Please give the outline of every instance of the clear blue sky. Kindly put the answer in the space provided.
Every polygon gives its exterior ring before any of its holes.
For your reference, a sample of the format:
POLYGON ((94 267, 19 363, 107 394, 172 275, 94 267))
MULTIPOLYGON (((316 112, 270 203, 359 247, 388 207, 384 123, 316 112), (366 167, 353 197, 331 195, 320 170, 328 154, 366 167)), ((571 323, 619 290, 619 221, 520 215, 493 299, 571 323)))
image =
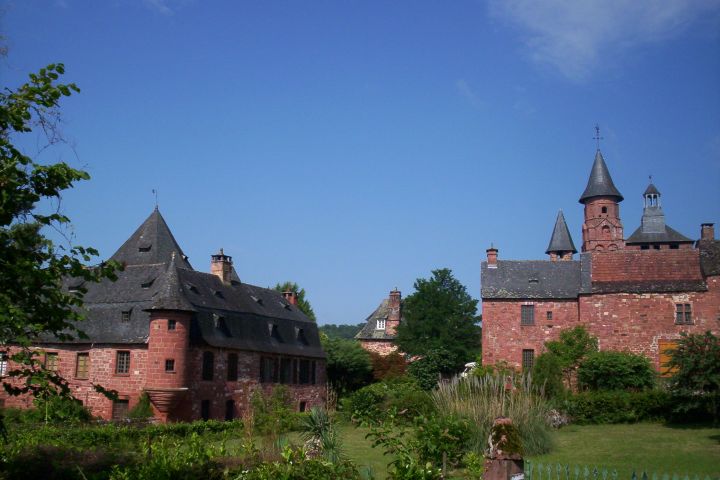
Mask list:
MULTIPOLYGON (((62 159, 88 170, 93 177, 65 195, 61 207, 73 219, 76 243, 97 247, 106 259, 154 209, 153 189, 159 190, 160 209, 196 269, 208 271, 210 255, 223 246, 244 281, 265 287, 290 278, 305 287, 321 323, 358 323, 396 286, 408 295, 416 278, 449 266, 473 297, 479 298, 479 265, 492 241, 503 259, 543 259, 558 209, 563 209, 577 247, 581 242, 582 207, 577 201, 585 186, 595 151, 594 124, 601 125, 603 153, 615 182, 625 199, 620 208, 627 236, 639 225, 643 193, 651 173, 661 193, 668 225, 695 239, 701 222, 720 222, 720 1, 682 0, 529 1, 389 1, 5 0, 0 26, 10 53, 0 61, 0 85, 15 87, 40 66, 59 61, 66 63, 66 80, 76 82, 83 92, 63 101, 64 132, 75 148, 44 151, 43 161, 62 159)), ((38 151, 36 142, 24 141, 27 152, 38 151)))

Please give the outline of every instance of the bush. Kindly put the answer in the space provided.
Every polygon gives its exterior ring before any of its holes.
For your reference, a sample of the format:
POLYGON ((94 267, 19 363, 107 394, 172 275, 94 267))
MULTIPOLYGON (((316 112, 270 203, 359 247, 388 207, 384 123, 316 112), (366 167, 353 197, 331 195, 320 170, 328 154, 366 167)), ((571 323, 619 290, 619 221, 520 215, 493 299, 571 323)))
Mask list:
POLYGON ((77 423, 86 422, 92 419, 92 416, 87 408, 84 407, 81 401, 73 398, 58 396, 54 395, 46 399, 38 398, 34 400, 35 409, 29 410, 28 415, 29 418, 39 422, 43 421, 51 423, 77 423))
POLYGON ((140 420, 145 420, 153 417, 153 412, 151 404, 149 397, 146 393, 142 393, 137 404, 131 409, 128 415, 129 419, 140 420))
POLYGON ((373 378, 378 381, 400 377, 406 373, 407 363, 403 355, 397 351, 395 351, 387 355, 382 355, 372 352, 370 354, 373 378))
POLYGON ((656 382, 656 374, 647 357, 626 352, 610 351, 601 351, 590 354, 580 365, 577 372, 579 387, 593 390, 642 390, 654 387, 656 382))
POLYGON ((296 429, 300 418, 294 410, 293 403, 290 393, 287 387, 283 385, 276 385, 269 396, 264 395, 260 389, 254 391, 251 397, 250 402, 252 410, 254 430, 256 434, 264 435, 273 434, 277 435, 283 433, 296 429))
POLYGON ((421 358, 411 363, 408 367, 408 372, 417 382, 422 389, 428 391, 436 387, 443 374, 447 375, 453 373, 456 368, 457 361, 449 352, 442 350, 430 350, 421 358))
POLYGON ((472 438, 472 431, 468 420, 454 415, 447 415, 438 414, 427 417, 418 415, 414 420, 415 437, 417 441, 415 448, 421 462, 429 462, 438 467, 442 467, 444 462, 447 462, 447 466, 457 466, 467 450, 472 438))
POLYGON ((480 378, 490 375, 491 376, 500 376, 505 378, 509 376, 514 376, 517 374, 517 370, 507 362, 503 360, 494 364, 484 365, 479 364, 470 372, 474 376, 480 378))
POLYGON ((550 352, 545 352, 537 357, 532 371, 533 379, 533 383, 540 392, 549 399, 564 395, 565 390, 563 383, 563 372, 560 360, 556 355, 550 352))
POLYGON ((550 410, 548 402, 534 391, 529 375, 522 375, 514 378, 508 384, 502 376, 486 376, 482 378, 471 376, 440 384, 439 388, 431 393, 437 410, 447 414, 451 413, 468 418, 476 427, 472 446, 478 452, 484 451, 491 428, 495 419, 501 416, 509 417, 520 433, 526 455, 536 455, 548 452, 553 445, 547 420, 550 410))
POLYGON ((372 382, 372 366, 369 352, 362 348, 357 341, 338 338, 329 338, 321 335, 322 345, 326 355, 326 371, 329 382, 341 393, 354 391, 372 382))
POLYGON ((569 415, 574 423, 583 424, 597 424, 632 423, 641 421, 660 420, 667 420, 671 410, 671 398, 668 392, 657 389, 639 392, 617 391, 589 391, 567 395, 559 404, 560 408, 569 415))
POLYGON ((411 419, 419 415, 427 415, 434 410, 432 401, 428 394, 421 389, 414 380, 407 377, 398 378, 377 383, 364 387, 341 401, 341 406, 344 413, 356 421, 371 423, 382 421, 391 410, 401 411, 404 418, 411 419))
POLYGON ((239 476, 234 477, 238 480, 322 480, 330 479, 349 480, 359 480, 363 478, 358 471, 357 467, 352 462, 345 460, 332 462, 321 459, 308 459, 301 450, 294 450, 287 448, 281 454, 282 458, 280 461, 263 463, 249 470, 242 470, 239 476))

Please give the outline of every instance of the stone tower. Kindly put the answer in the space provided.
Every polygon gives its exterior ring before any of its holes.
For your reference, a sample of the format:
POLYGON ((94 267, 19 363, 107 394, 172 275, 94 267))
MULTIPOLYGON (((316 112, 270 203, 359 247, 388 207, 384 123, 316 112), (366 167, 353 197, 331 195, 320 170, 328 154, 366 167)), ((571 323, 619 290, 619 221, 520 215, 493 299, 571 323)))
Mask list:
POLYGON ((584 206, 584 221, 582 229, 583 242, 582 247, 582 252, 610 250, 616 250, 624 248, 623 228, 619 212, 619 203, 624 199, 613 182, 600 150, 598 148, 587 185, 579 200, 584 206))

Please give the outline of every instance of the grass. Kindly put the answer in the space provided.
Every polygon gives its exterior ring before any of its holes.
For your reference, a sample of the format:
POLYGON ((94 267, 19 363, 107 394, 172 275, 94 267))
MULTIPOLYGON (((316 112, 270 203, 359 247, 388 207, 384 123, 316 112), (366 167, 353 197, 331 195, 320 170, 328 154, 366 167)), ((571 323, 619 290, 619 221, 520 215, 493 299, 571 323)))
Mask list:
POLYGON ((549 454, 529 458, 535 462, 604 467, 617 470, 620 479, 629 478, 634 470, 660 474, 667 473, 672 474, 709 476, 720 479, 720 428, 684 426, 667 426, 660 424, 642 423, 637 424, 574 426, 567 426, 555 432, 555 449, 549 454))

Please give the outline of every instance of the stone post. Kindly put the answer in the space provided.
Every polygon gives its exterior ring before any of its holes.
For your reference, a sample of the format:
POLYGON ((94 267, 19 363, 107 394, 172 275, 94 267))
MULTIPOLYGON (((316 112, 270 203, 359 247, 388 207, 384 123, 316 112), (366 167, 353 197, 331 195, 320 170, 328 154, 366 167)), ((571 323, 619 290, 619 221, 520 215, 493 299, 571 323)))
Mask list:
POLYGON ((485 463, 485 469, 484 480, 524 480, 524 467, 522 445, 519 433, 517 429, 512 423, 511 419, 504 417, 498 417, 494 422, 489 435, 488 444, 489 448, 485 463))

